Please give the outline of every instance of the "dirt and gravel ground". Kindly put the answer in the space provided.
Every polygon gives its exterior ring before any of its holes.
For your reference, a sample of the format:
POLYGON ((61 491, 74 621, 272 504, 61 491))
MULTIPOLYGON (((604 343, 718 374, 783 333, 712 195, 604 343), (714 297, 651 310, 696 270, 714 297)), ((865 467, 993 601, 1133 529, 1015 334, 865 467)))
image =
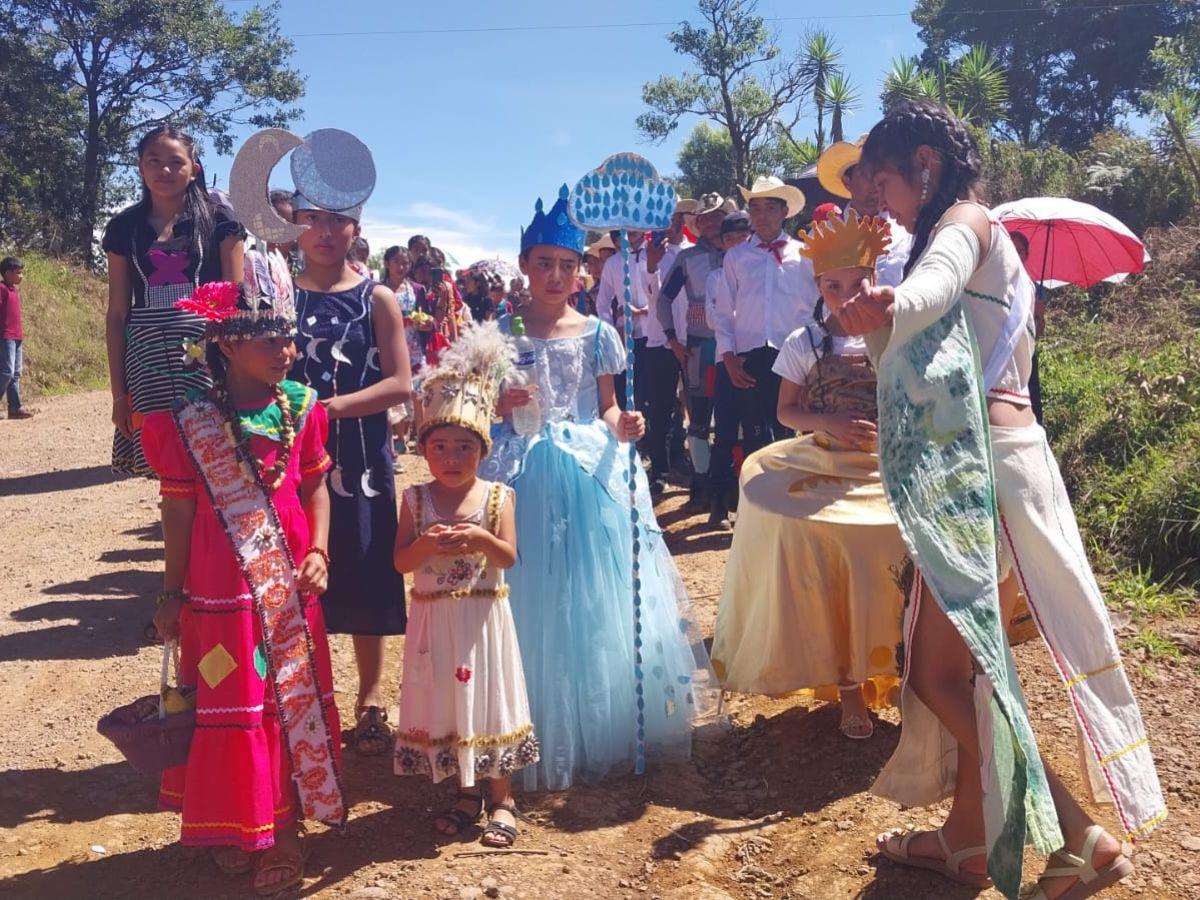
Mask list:
MULTIPOLYGON (((365 899, 394 897, 629 898, 908 898, 972 896, 934 876, 900 869, 874 855, 873 836, 891 825, 937 823, 944 810, 900 810, 866 792, 899 737, 895 714, 886 715, 871 742, 850 744, 837 733, 837 710, 786 700, 736 696, 727 704, 732 726, 699 734, 693 761, 558 794, 527 796, 521 801, 530 818, 514 853, 484 853, 477 841, 444 842, 430 828, 431 813, 446 802, 446 791, 391 776, 389 759, 347 756, 346 777, 353 815, 344 835, 314 829, 308 880, 289 896, 365 899)), ((15 898, 229 898, 250 896, 249 882, 218 877, 202 852, 177 846, 177 818, 154 810, 154 784, 133 771, 93 727, 101 714, 155 687, 159 653, 141 637, 159 581, 161 547, 154 486, 148 481, 116 481, 108 472, 107 396, 98 392, 54 399, 30 422, 0 421, 0 831, 0 896, 15 898)), ((1170 805, 1170 821, 1136 852, 1137 874, 1112 897, 1200 897, 1200 770, 1195 761, 1200 712, 1195 655, 1178 662, 1148 660, 1135 653, 1126 659, 1145 713, 1170 805)), ((728 540, 680 508, 683 494, 675 490, 658 508, 706 633, 711 633, 728 540)), ((1020 647, 1018 657, 1042 748, 1075 785, 1074 734, 1063 694, 1039 644, 1020 647)), ((353 703, 353 663, 348 639, 334 638, 334 660, 343 717, 353 703)), ((1200 648, 1200 620, 1181 620, 1162 625, 1185 647, 1200 648)), ((391 646, 390 680, 399 686, 402 640, 391 646)), ((406 456, 406 483, 424 472, 420 460, 406 456)))

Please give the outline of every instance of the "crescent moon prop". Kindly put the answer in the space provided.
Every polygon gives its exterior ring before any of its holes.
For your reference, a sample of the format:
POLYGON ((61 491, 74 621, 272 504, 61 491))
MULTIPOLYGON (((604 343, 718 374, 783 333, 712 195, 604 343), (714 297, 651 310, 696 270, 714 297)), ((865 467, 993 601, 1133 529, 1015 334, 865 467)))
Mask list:
POLYGON ((306 229, 282 219, 268 200, 268 179, 273 168, 283 156, 303 143, 301 138, 284 129, 272 128, 253 134, 239 150, 234 160, 229 177, 229 195, 238 219, 253 234, 270 243, 287 244, 296 240, 306 229))
POLYGON ((370 471, 364 471, 361 480, 361 487, 364 495, 368 497, 377 497, 381 493, 373 489, 370 485, 370 471))
POLYGON ((342 472, 339 466, 330 473, 330 486, 332 491, 339 496, 344 497, 352 497, 354 495, 346 490, 343 485, 342 472))

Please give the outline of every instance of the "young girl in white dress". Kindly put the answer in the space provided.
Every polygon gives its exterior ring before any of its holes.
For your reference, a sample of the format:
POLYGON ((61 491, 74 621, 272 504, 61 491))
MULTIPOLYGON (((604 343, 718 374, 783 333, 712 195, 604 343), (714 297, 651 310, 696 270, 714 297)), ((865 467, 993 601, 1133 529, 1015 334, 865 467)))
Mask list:
POLYGON ((488 846, 511 847, 517 836, 511 777, 514 772, 539 761, 539 747, 533 731, 521 659, 503 572, 516 562, 516 531, 513 489, 477 478, 477 468, 491 445, 489 433, 498 385, 509 365, 507 343, 493 322, 470 329, 443 357, 422 384, 426 415, 417 439, 435 480, 408 488, 403 495, 394 558, 398 571, 415 573, 407 635, 394 769, 400 775, 426 774, 435 782, 456 775, 460 784, 456 803, 436 818, 435 828, 448 838, 459 835, 478 821, 484 810, 483 781, 489 785, 490 817, 481 839, 488 846))

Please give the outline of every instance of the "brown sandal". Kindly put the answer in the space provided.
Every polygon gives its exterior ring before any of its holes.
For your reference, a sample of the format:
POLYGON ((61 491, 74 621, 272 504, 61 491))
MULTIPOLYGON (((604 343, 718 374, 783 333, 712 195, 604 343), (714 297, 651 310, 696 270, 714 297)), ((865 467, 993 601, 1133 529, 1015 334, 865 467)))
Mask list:
POLYGON ((272 897, 303 882, 305 866, 309 855, 309 850, 303 828, 298 828, 296 834, 299 844, 298 848, 283 848, 277 843, 265 851, 259 859, 254 875, 254 889, 257 896, 264 897, 272 897), (286 873, 279 881, 268 885, 259 883, 260 878, 265 872, 280 871, 286 873))
POLYGON ((213 847, 210 854, 216 868, 224 875, 228 877, 235 877, 249 872, 253 864, 253 858, 251 854, 234 846, 213 847))
POLYGON ((358 711, 356 724, 351 736, 351 743, 356 753, 361 756, 378 756, 390 751, 393 733, 387 722, 388 716, 386 709, 376 706, 365 706, 358 711))

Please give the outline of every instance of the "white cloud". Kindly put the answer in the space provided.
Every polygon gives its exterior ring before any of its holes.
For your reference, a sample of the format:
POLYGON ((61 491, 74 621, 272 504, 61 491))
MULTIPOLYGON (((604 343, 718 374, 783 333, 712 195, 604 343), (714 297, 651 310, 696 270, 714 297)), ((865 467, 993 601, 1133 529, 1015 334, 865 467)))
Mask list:
POLYGON ((497 226, 493 220, 480 218, 467 211, 456 210, 432 202, 416 201, 396 210, 370 210, 361 223, 363 235, 370 243, 374 253, 394 244, 404 245, 410 236, 421 233, 429 236, 433 244, 454 257, 460 265, 466 266, 479 259, 496 257, 515 262, 517 252, 518 234, 508 234, 497 226))

